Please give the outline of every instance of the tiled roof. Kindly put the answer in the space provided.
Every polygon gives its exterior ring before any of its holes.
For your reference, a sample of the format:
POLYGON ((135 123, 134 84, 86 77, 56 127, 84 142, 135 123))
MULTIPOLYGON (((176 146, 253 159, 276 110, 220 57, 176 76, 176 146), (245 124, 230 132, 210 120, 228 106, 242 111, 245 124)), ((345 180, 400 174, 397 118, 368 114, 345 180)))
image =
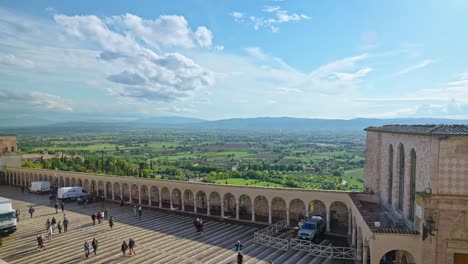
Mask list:
POLYGON ((379 127, 369 127, 364 130, 369 131, 388 132, 393 133, 413 134, 426 135, 457 135, 468 136, 468 125, 463 124, 447 125, 441 124, 443 125, 386 125, 379 127))

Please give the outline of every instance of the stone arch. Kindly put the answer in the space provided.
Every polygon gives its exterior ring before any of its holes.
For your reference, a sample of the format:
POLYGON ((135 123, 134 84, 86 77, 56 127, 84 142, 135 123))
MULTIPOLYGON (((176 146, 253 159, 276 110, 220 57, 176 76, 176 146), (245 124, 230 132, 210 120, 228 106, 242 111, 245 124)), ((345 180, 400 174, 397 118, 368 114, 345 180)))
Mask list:
POLYGON ((65 187, 69 187, 70 185, 70 180, 67 176, 65 179, 65 187))
POLYGON ((318 200, 314 200, 310 202, 308 207, 310 216, 316 215, 320 215, 321 216, 325 219, 326 215, 326 207, 324 203, 322 201, 318 200))
POLYGON ((71 186, 76 186, 77 185, 76 180, 77 179, 73 178, 71 180, 71 186))
POLYGON ((159 206, 159 191, 158 187, 153 185, 154 186, 151 186, 150 190, 151 202, 152 206, 159 206))
POLYGON ((170 192, 168 188, 167 187, 163 187, 161 190, 162 209, 163 208, 170 208, 170 203, 171 205, 170 198, 170 192))
POLYGON ((250 196, 245 194, 242 194, 239 198, 239 218, 245 220, 251 220, 252 218, 252 202, 250 196))
POLYGON ((139 199, 140 195, 139 193, 139 189, 138 185, 134 184, 132 184, 131 187, 131 196, 130 201, 134 203, 139 203, 139 199))
POLYGON ((103 181, 99 180, 98 183, 97 187, 98 191, 98 193, 100 196, 104 196, 105 198, 105 186, 103 181))
POLYGON ((60 187, 60 184, 59 177, 54 177, 53 180, 53 182, 51 182, 51 186, 52 185, 55 187, 60 187))
POLYGON ((209 196, 210 206, 210 214, 216 216, 221 216, 221 197, 219 193, 217 192, 211 192, 209 196))
POLYGON ((122 199, 121 194, 121 188, 119 183, 118 182, 114 182, 113 185, 114 195, 114 199, 116 200, 120 200, 122 199))
POLYGON ((275 222, 277 222, 286 219, 287 215, 287 207, 286 203, 284 199, 280 197, 276 197, 272 199, 271 203, 271 207, 272 221, 275 222))
POLYGON ((83 187, 87 192, 91 193, 90 188, 90 184, 88 179, 86 179, 85 178, 83 187))
POLYGON ((125 202, 131 202, 130 192, 129 187, 127 183, 123 183, 122 186, 122 198, 124 201, 125 202))
POLYGON ((91 180, 90 185, 90 192, 94 194, 97 194, 97 185, 95 180, 93 180, 95 179, 91 180))
POLYGON ((172 208, 175 210, 182 210, 182 192, 180 189, 176 188, 175 187, 172 191, 172 208))
POLYGON ((407 251, 400 249, 394 249, 396 250, 391 250, 386 253, 382 257, 380 261, 381 264, 387 264, 394 263, 405 264, 416 263, 415 259, 413 255, 407 251))
POLYGON ((78 178, 77 181, 77 186, 82 187, 84 187, 83 182, 81 178, 78 178))
POLYGON ((207 197, 205 192, 203 191, 198 191, 195 196, 196 202, 196 212, 199 213, 203 214, 207 214, 207 197))
POLYGON ((226 217, 230 217, 235 218, 236 216, 236 197, 231 193, 227 193, 223 196, 224 210, 224 216, 226 217))
POLYGON ((329 224, 330 222, 330 228, 331 232, 336 233, 343 234, 347 234, 348 230, 348 225, 349 221, 348 219, 349 215, 348 208, 345 203, 338 201, 334 201, 330 206, 330 219, 329 224))
POLYGON ((295 199, 291 200, 289 206, 289 218, 290 226, 298 226, 299 221, 305 219, 306 217, 306 207, 304 202, 300 199, 295 199))
POLYGON ((184 191, 184 210, 190 212, 194 212, 194 196, 192 191, 188 189, 184 191))
POLYGON ((111 182, 107 181, 106 184, 106 191, 105 195, 106 199, 111 200, 112 198, 112 188, 113 190, 112 186, 113 187, 111 182))
POLYGON ((269 213, 269 204, 268 200, 265 196, 261 195, 258 195, 254 200, 254 202, 255 220, 259 222, 264 222, 268 223, 269 213))
POLYGON ((149 205, 149 200, 148 187, 146 185, 142 185, 140 186, 141 204, 148 205, 149 205))

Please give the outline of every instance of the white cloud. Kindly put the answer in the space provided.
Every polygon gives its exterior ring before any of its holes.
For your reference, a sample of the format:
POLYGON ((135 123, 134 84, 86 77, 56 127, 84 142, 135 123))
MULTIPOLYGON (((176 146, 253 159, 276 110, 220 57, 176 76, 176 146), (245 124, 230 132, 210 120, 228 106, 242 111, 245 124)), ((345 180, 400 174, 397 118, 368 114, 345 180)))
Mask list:
POLYGON ((289 13, 289 11, 283 9, 279 6, 263 6, 265 7, 261 10, 270 17, 260 17, 251 15, 246 19, 245 13, 238 12, 234 12, 230 13, 236 22, 240 23, 244 23, 252 25, 255 30, 262 28, 268 28, 271 32, 275 33, 279 31, 279 25, 285 23, 302 21, 303 20, 309 20, 312 18, 308 15, 297 13, 289 13))
POLYGON ((247 47, 249 48, 245 48, 245 52, 246 51, 248 55, 260 60, 265 60, 269 57, 260 49, 262 48, 256 47, 247 47))
POLYGON ((420 62, 414 65, 412 65, 403 69, 400 71, 399 71, 397 75, 402 75, 407 74, 413 71, 426 67, 435 62, 435 60, 427 59, 425 60, 420 62))
POLYGON ((22 107, 28 106, 38 110, 53 110, 69 112, 73 110, 70 104, 63 99, 59 96, 41 92, 29 91, 24 92, 16 91, 9 89, 0 90, 0 101, 4 106, 18 104, 22 105, 22 107))
POLYGON ((335 72, 335 77, 341 80, 354 80, 365 76, 373 70, 373 69, 369 67, 364 67, 366 68, 363 68, 354 73, 347 73, 335 72))
POLYGON ((34 66, 34 62, 28 59, 18 57, 13 54, 5 54, 7 55, 0 56, 0 64, 6 65, 9 66, 15 66, 23 68, 33 68, 34 66))
POLYGON ((213 36, 211 32, 207 28, 202 26, 203 27, 198 27, 195 33, 195 37, 198 43, 201 47, 211 47, 212 44, 212 40, 213 36))
POLYGON ((283 94, 296 93, 300 93, 304 92, 300 89, 296 88, 285 87, 282 87, 278 88, 278 91, 283 94))

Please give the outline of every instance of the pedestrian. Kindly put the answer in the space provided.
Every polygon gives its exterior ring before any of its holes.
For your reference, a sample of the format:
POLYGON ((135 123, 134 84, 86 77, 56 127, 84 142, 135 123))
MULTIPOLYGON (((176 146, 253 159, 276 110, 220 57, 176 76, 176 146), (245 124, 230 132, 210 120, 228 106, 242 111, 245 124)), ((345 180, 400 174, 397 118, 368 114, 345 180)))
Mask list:
POLYGON ((56 221, 55 217, 52 217, 51 224, 52 228, 55 229, 56 221))
POLYGON ((50 202, 50 205, 52 205, 53 201, 53 195, 51 194, 49 198, 50 202))
POLYGON ((24 193, 25 187, 23 185, 21 188, 22 193, 24 193))
POLYGON ((40 248, 41 252, 43 248, 45 248, 43 244, 43 239, 42 235, 38 235, 37 237, 38 247, 36 248, 40 248))
POLYGON ((138 209, 139 216, 141 219, 142 213, 142 208, 141 204, 139 204, 138 209))
POLYGON ((21 213, 19 209, 16 209, 15 214, 16 214, 16 218, 17 222, 19 222, 20 216, 21 213))
POLYGON ((197 219, 194 221, 194 225, 196 229, 196 232, 199 232, 199 218, 195 218, 197 219))
POLYGON ((55 202, 54 206, 56 211, 57 214, 58 212, 58 202, 55 202))
POLYGON ((63 214, 64 211, 64 203, 62 200, 60 206, 63 214))
POLYGON ((123 207, 124 206, 124 202, 122 198, 120 202, 120 207, 123 207))
POLYGON ((52 226, 50 226, 47 232, 49 242, 52 238, 53 232, 53 230, 52 226))
POLYGON ((134 204, 134 215, 136 218, 137 214, 137 204, 134 204))
POLYGON ((46 228, 46 232, 48 230, 51 225, 51 222, 49 218, 46 220, 45 226, 46 228))
POLYGON ((112 216, 111 216, 109 220, 109 225, 112 230, 114 224, 114 220, 112 216))
POLYGON ((124 256, 125 256, 126 252, 127 248, 128 250, 128 246, 126 242, 127 241, 123 241, 122 245, 121 246, 121 250, 124 256))
POLYGON ((65 213, 64 215, 63 222, 64 232, 67 232, 69 221, 67 216, 66 215, 65 213))
POLYGON ((200 217, 199 225, 199 229, 201 234, 203 234, 204 223, 202 219, 200 217))
POLYGON ((107 221, 108 217, 108 210, 106 207, 104 210, 104 219, 106 219, 107 221))
POLYGON ((241 252, 239 250, 237 257, 237 262, 238 264, 242 264, 243 262, 243 256, 241 252))
POLYGON ((33 216, 34 211, 35 211, 33 207, 31 206, 29 210, 30 215, 31 219, 33 216))
POLYGON ((57 230, 58 228, 59 233, 62 233, 62 224, 60 220, 57 225, 57 230))
POLYGON ((237 252, 242 251, 243 246, 239 240, 238 240, 236 244, 235 245, 235 251, 237 252))
POLYGON ((98 222, 100 225, 102 217, 102 212, 98 212, 97 217, 98 222))
POLYGON ((93 222, 93 225, 95 225, 96 217, 96 213, 95 215, 94 211, 91 217, 93 222))
POLYGON ((132 255, 132 251, 134 255, 136 254, 134 249, 135 245, 135 241, 131 238, 130 237, 128 245, 129 249, 129 255, 132 255))
POLYGON ((92 244, 94 254, 96 255, 97 254, 98 242, 94 237, 93 240, 91 244, 92 244))
POLYGON ((85 242, 84 247, 85 255, 87 259, 89 255, 90 254, 89 249, 90 249, 89 246, 88 242, 85 242))

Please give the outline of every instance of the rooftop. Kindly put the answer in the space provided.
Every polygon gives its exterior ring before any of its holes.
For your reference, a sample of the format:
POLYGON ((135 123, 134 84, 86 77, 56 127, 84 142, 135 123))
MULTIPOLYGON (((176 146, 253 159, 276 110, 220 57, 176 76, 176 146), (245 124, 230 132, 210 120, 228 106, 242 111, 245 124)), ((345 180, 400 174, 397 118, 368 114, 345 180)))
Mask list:
POLYGON ((464 124, 458 124, 448 125, 442 124, 438 125, 434 124, 432 125, 386 125, 379 127, 369 127, 364 130, 367 131, 386 132, 393 133, 412 134, 434 136, 468 136, 468 125, 464 124))

